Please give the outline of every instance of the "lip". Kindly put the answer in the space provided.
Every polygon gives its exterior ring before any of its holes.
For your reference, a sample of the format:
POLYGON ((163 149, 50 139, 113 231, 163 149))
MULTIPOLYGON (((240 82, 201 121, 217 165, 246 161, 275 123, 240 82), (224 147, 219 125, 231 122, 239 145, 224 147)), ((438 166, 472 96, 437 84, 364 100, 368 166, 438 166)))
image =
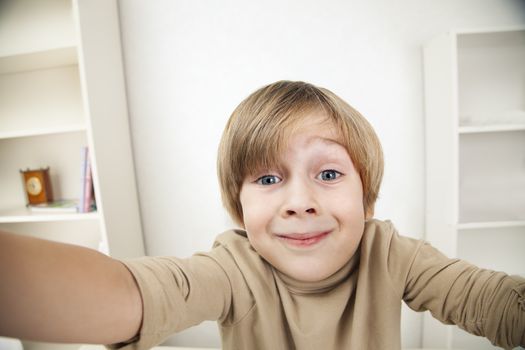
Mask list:
POLYGON ((313 246, 317 244, 326 238, 332 231, 318 231, 320 232, 302 233, 279 234, 275 234, 279 239, 288 244, 298 247, 309 247, 313 246))

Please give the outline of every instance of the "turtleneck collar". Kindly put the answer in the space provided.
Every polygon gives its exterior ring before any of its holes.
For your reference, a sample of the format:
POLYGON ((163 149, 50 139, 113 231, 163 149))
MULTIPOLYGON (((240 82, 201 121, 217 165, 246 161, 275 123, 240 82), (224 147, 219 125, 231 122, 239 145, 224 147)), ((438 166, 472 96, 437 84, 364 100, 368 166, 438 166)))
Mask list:
POLYGON ((346 264, 333 274, 323 280, 311 282, 301 281, 289 276, 274 268, 272 268, 277 279, 280 279, 286 286, 289 291, 296 294, 308 294, 321 293, 329 291, 336 287, 346 280, 357 270, 359 263, 359 248, 346 264))

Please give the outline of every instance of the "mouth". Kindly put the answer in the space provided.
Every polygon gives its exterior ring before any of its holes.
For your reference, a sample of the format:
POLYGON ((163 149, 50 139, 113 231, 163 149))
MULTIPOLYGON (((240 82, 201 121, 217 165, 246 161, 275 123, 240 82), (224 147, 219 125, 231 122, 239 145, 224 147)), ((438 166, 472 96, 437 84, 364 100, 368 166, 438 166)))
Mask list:
POLYGON ((277 234, 276 235, 278 238, 288 244, 299 247, 309 247, 315 245, 320 242, 329 235, 332 231, 319 231, 321 232, 303 233, 277 234))

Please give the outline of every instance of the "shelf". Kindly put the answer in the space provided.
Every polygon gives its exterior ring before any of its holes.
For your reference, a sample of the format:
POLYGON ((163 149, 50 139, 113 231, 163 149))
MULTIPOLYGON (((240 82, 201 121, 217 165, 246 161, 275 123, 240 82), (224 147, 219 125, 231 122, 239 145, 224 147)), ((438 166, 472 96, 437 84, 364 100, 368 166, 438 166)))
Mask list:
POLYGON ((461 134, 486 133, 495 132, 521 131, 525 131, 525 124, 505 124, 497 125, 493 124, 493 125, 466 126, 460 126, 458 131, 461 134))
POLYGON ((0 211, 0 223, 12 223, 45 222, 75 221, 94 220, 98 220, 99 216, 98 212, 84 213, 35 213, 26 208, 21 208, 17 209, 7 210, 0 211))
POLYGON ((14 73, 41 69, 45 69, 63 66, 74 65, 78 64, 77 53, 77 49, 74 45, 67 47, 62 47, 39 51, 16 54, 0 57, 0 74, 14 73))
MULTIPOLYGON (((525 86, 523 82, 525 71, 525 27, 457 29, 436 36, 424 45, 423 57, 425 101, 426 203, 425 238, 447 256, 462 259, 479 267, 514 274, 523 274, 525 265, 525 210, 525 86)), ((424 322, 422 342, 425 348, 452 347, 474 349, 491 347, 489 342, 479 343, 481 338, 454 331, 439 324, 427 313, 424 322)))
POLYGON ((119 181, 119 173, 134 173, 129 132, 129 125, 119 27, 118 0, 63 0, 23 1, 9 0, 0 13, 0 228, 9 232, 32 235, 36 237, 87 246, 118 258, 143 256, 144 252, 135 180, 119 181), (79 198, 84 185, 82 181, 81 150, 87 146, 91 150, 93 188, 100 204, 103 200, 108 215, 102 215, 100 206, 98 213, 32 212, 25 207, 25 197, 19 169, 50 167, 52 192, 56 198, 79 198))
POLYGON ((460 223, 456 226, 458 230, 466 230, 487 229, 500 228, 521 227, 525 227, 525 221, 492 221, 490 222, 478 222, 460 223))
POLYGON ((83 124, 74 124, 68 125, 60 126, 52 128, 40 128, 38 129, 26 130, 8 131, 0 132, 0 140, 4 139, 8 139, 25 137, 40 136, 66 133, 87 131, 87 127, 83 124))
POLYGON ((492 27, 480 28, 458 28, 453 31, 454 34, 459 35, 483 34, 489 34, 489 35, 497 33, 515 32, 520 31, 525 31, 525 27, 521 26, 510 26, 506 27, 500 27, 496 28, 492 27))

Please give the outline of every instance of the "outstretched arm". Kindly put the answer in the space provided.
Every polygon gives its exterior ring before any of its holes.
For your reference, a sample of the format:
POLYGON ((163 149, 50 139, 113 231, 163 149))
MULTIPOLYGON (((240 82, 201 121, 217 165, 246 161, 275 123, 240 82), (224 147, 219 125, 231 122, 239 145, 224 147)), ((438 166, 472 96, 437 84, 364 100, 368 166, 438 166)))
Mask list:
POLYGON ((91 249, 0 232, 0 335, 32 340, 55 342, 88 343, 109 344, 125 341, 135 336, 140 328, 142 317, 142 304, 139 290, 131 273, 122 263, 91 249))
POLYGON ((509 349, 518 346, 525 346, 525 278, 518 276, 508 276, 506 273, 482 269, 458 259, 449 259, 441 253, 429 245, 425 243, 414 259, 407 280, 404 299, 411 308, 417 311, 429 310, 435 318, 446 324, 455 324, 470 333, 485 337, 490 340, 492 344, 509 349))

